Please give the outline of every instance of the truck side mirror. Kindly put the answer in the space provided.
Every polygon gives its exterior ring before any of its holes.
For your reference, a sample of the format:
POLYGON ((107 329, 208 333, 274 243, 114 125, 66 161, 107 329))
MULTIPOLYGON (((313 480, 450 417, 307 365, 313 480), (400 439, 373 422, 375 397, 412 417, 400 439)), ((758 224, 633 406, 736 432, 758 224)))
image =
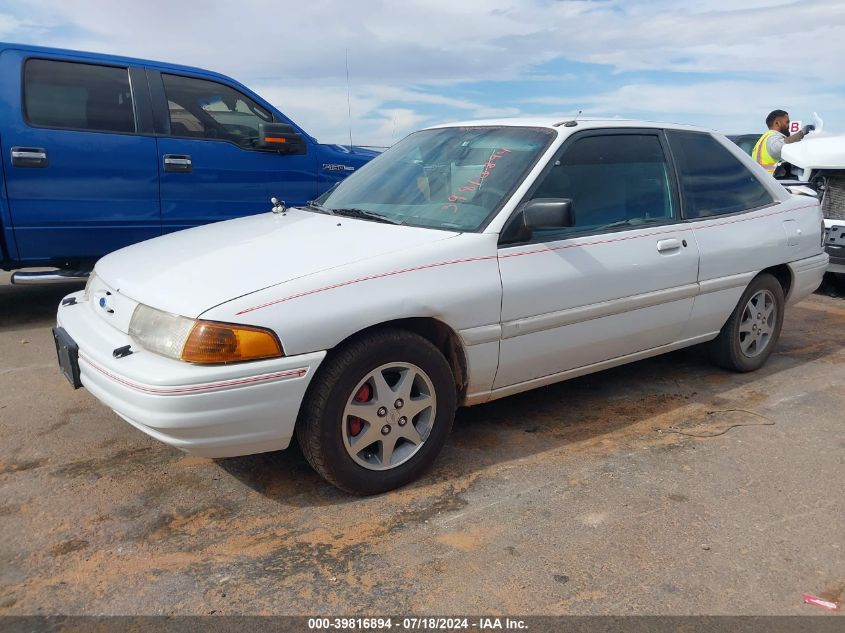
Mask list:
POLYGON ((282 154, 293 155, 299 155, 306 154, 307 150, 307 145, 302 134, 298 133, 292 125, 283 123, 265 123, 261 122, 258 131, 259 136, 255 145, 255 149, 270 150, 276 151, 282 154))

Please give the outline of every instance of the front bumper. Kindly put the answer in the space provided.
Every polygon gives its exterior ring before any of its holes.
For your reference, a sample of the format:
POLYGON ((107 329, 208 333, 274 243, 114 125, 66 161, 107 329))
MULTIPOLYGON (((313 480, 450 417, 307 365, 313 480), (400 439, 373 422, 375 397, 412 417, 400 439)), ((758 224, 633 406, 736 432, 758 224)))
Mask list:
POLYGON ((94 396, 139 430, 167 444, 189 453, 212 458, 237 456, 283 449, 289 445, 300 406, 309 383, 326 353, 321 352, 256 362, 216 366, 193 365, 134 348, 132 355, 114 359, 112 350, 132 343, 128 336, 98 319, 80 293, 69 295, 77 298, 78 304, 60 306, 56 320, 79 346, 80 383, 94 396))

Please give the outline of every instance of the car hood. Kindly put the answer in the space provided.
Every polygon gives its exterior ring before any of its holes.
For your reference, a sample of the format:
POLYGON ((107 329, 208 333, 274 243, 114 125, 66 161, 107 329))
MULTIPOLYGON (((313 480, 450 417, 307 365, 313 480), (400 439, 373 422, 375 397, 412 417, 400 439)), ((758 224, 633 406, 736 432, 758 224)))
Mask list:
POLYGON ((782 149, 782 159, 800 168, 821 169, 845 169, 845 135, 838 135, 823 133, 817 136, 813 134, 799 142, 784 145, 782 149))
POLYGON ((131 246, 107 255, 96 263, 95 272, 107 285, 134 300, 171 313, 195 317, 213 307, 241 296, 298 278, 398 251, 403 251, 453 237, 459 233, 394 225, 293 209, 284 214, 265 213, 176 232, 131 246))

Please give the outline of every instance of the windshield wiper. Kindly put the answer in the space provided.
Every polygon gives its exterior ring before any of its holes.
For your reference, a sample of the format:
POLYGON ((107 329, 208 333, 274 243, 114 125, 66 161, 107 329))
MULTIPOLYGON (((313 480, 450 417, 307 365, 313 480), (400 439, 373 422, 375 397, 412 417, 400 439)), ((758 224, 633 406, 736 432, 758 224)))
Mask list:
POLYGON ((319 203, 314 200, 310 200, 306 202, 306 207, 317 211, 323 213, 330 215, 334 215, 335 214, 333 210, 324 207, 319 203))
POLYGON ((345 216, 371 220, 379 222, 397 225, 402 224, 402 222, 393 218, 375 212, 354 208, 337 208, 332 210, 335 215, 345 216))

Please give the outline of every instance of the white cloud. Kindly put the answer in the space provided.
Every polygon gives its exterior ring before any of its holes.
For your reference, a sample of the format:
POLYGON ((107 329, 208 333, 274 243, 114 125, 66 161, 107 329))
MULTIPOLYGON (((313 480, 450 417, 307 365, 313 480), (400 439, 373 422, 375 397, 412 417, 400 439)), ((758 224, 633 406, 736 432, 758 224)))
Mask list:
POLYGON ((584 116, 614 116, 623 115, 630 118, 657 118, 673 122, 697 124, 727 133, 755 132, 764 129, 765 116, 776 107, 789 111, 793 119, 811 122, 814 110, 830 121, 845 121, 845 106, 840 95, 819 91, 791 94, 774 91, 761 91, 760 84, 749 81, 711 81, 681 86, 670 86, 646 83, 624 85, 614 90, 584 98, 534 98, 525 101, 536 105, 565 108, 584 107, 584 116))
POLYGON ((245 76, 273 75, 299 79, 318 77, 334 80, 344 77, 346 50, 356 76, 370 82, 400 81, 409 84, 516 78, 533 66, 557 58, 610 64, 619 69, 774 72, 798 69, 813 76, 829 76, 845 53, 845 41, 836 34, 845 21, 845 4, 837 1, 703 3, 694 8, 681 1, 640 4, 613 0, 606 2, 517 2, 513 0, 440 0, 343 2, 336 0, 312 0, 306 4, 254 0, 243 0, 236 4, 220 0, 175 3, 170 0, 147 0, 144 11, 133 12, 131 28, 127 28, 126 11, 119 2, 105 3, 99 0, 67 0, 60 4, 45 0, 29 0, 25 5, 31 18, 76 25, 83 32, 59 36, 58 45, 81 46, 146 57, 176 59, 245 76))
POLYGON ((260 92, 321 140, 343 143, 348 137, 345 63, 348 55, 354 138, 379 145, 437 117, 467 118, 517 115, 530 98, 550 98, 536 93, 554 79, 569 98, 562 106, 649 116, 698 116, 709 121, 740 118, 746 126, 773 107, 812 107, 839 112, 845 83, 840 60, 845 59, 845 4, 839 0, 715 0, 695 4, 673 0, 634 3, 626 0, 551 2, 547 0, 408 0, 399 3, 386 0, 311 0, 307 3, 260 0, 185 2, 146 0, 140 12, 136 3, 98 0, 8 0, 0 19, 0 37, 36 43, 172 61, 217 70, 233 76, 260 92), (506 81, 540 79, 533 94, 502 93, 489 98, 456 89, 487 81, 506 81), (605 65, 618 73, 618 79, 588 75, 568 68, 565 61, 605 65), (645 72, 665 73, 666 79, 686 77, 688 85, 673 87, 629 76, 645 72), (544 63, 560 59, 561 74, 555 77, 544 63))
POLYGON ((410 109, 402 108, 394 108, 392 109, 381 109, 376 112, 374 118, 375 128, 372 133, 380 145, 391 145, 412 131, 421 127, 423 122, 430 118, 410 109))
POLYGON ((384 103, 398 103, 404 105, 441 105, 460 112, 460 118, 480 118, 514 116, 520 113, 519 108, 496 108, 467 100, 386 85, 350 85, 349 103, 345 87, 324 87, 312 84, 286 85, 288 86, 267 85, 254 87, 258 93, 308 131, 320 130, 320 140, 348 143, 351 109, 351 126, 354 141, 370 145, 387 146, 425 124, 434 123, 431 117, 409 107, 384 107, 384 103))
POLYGON ((4 14, 0 13, 0 37, 5 38, 14 33, 18 32, 22 26, 20 21, 13 16, 8 14, 4 14))
POLYGON ((618 70, 662 70, 715 73, 734 72, 758 73, 767 77, 792 76, 841 83, 840 61, 845 55, 845 42, 840 34, 845 20, 845 4, 838 2, 800 2, 780 5, 763 10, 746 8, 742 3, 735 3, 736 9, 709 10, 701 13, 688 13, 682 4, 669 11, 629 16, 611 13, 583 15, 579 21, 583 28, 571 34, 573 49, 568 56, 584 61, 611 65, 618 70))

